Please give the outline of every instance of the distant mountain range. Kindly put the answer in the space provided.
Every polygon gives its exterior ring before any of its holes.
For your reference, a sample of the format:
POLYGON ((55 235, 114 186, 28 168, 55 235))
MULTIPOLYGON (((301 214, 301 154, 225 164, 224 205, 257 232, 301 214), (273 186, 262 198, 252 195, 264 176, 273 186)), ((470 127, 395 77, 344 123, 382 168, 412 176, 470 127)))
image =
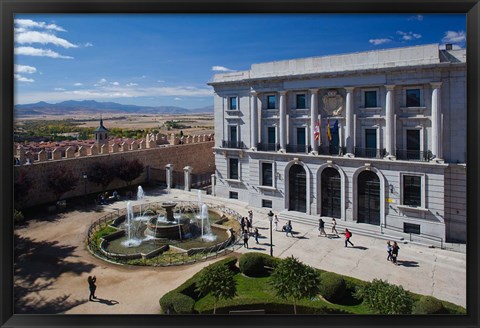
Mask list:
POLYGON ((112 102, 99 102, 91 100, 79 101, 70 100, 54 104, 47 103, 42 101, 37 103, 18 105, 14 106, 15 111, 14 116, 47 115, 64 115, 87 114, 108 113, 155 114, 186 114, 209 113, 213 113, 213 105, 192 109, 188 109, 180 107, 170 106, 156 106, 158 107, 147 106, 125 105, 112 102))

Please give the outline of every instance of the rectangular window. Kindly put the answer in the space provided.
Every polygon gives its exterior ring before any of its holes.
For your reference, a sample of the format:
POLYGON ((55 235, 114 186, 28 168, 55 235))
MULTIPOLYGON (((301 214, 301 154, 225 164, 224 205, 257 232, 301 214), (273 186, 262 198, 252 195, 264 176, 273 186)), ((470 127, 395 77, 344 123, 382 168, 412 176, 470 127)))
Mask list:
POLYGON ((267 208, 272 208, 272 202, 273 201, 269 200, 262 199, 262 207, 267 208))
POLYGON ((420 130, 416 129, 412 129, 410 130, 406 130, 407 137, 406 144, 407 155, 407 159, 412 160, 417 160, 421 158, 420 149, 420 130))
POLYGON ((229 179, 236 180, 240 179, 239 178, 239 171, 238 158, 230 158, 229 161, 229 179))
POLYGON ((406 107, 420 107, 420 89, 407 89, 406 92, 406 107))
POLYGON ((304 94, 297 94, 296 97, 296 108, 299 109, 305 109, 306 107, 306 95, 304 94))
POLYGON ((264 186, 273 186, 273 164, 271 163, 262 163, 261 167, 262 171, 262 179, 261 184, 264 186))
POLYGON ((415 176, 403 175, 403 205, 418 207, 422 207, 421 196, 422 198, 421 183, 421 176, 415 176))
POLYGON ((229 141, 234 142, 238 141, 237 140, 237 126, 230 126, 229 141))
POLYGON ((237 97, 229 97, 229 110, 236 110, 237 108, 237 97))
POLYGON ((276 109, 276 96, 274 95, 268 95, 267 98, 267 109, 276 109))
POLYGON ((229 194, 229 198, 232 199, 238 199, 238 192, 234 192, 232 190, 229 194))
POLYGON ((364 103, 365 108, 372 108, 377 107, 377 95, 376 91, 365 91, 365 95, 364 93, 365 99, 365 105, 364 103))
POLYGON ((274 127, 268 127, 267 134, 268 132, 268 144, 272 144, 272 145, 276 143, 276 128, 274 127))
POLYGON ((405 233, 421 234, 420 233, 420 225, 408 223, 404 223, 404 229, 403 229, 405 233))

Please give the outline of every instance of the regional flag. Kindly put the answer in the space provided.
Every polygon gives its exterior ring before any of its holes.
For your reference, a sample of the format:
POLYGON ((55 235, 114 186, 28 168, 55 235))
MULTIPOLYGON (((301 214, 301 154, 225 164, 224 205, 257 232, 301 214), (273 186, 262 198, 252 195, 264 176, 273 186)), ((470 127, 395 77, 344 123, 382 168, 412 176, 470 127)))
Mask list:
POLYGON ((327 120, 327 137, 329 142, 331 142, 332 137, 331 132, 331 130, 329 120, 327 120))
POLYGON ((319 129, 319 122, 317 119, 316 125, 314 131, 314 137, 317 142, 319 140, 319 136, 320 132, 319 129))

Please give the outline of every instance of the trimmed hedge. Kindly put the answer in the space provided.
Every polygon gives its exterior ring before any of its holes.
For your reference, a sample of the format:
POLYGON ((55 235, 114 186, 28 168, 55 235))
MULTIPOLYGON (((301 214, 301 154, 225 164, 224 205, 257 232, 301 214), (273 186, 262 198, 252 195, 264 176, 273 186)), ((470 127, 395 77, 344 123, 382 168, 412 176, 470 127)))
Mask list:
POLYGON ((180 293, 172 291, 163 296, 159 301, 162 311, 162 313, 167 314, 190 314, 194 313, 195 300, 190 297, 180 293))
POLYGON ((414 305, 412 312, 412 314, 440 314, 445 312, 445 309, 441 301, 433 297, 429 296, 422 296, 414 305))
POLYGON ((346 284, 344 279, 339 275, 332 272, 325 272, 320 275, 321 281, 320 289, 320 293, 326 300, 330 302, 335 303, 343 299, 345 295, 346 289, 346 284))
POLYGON ((264 277, 270 275, 270 268, 275 268, 279 260, 266 254, 255 252, 250 253, 246 253, 242 255, 239 260, 239 268, 241 272, 247 276, 252 277, 264 277))
POLYGON ((413 300, 412 294, 405 290, 400 286, 393 285, 380 279, 373 279, 372 282, 367 284, 362 287, 357 288, 356 295, 357 293, 357 298, 363 298, 363 300, 371 309, 380 314, 411 314, 412 310, 413 300))

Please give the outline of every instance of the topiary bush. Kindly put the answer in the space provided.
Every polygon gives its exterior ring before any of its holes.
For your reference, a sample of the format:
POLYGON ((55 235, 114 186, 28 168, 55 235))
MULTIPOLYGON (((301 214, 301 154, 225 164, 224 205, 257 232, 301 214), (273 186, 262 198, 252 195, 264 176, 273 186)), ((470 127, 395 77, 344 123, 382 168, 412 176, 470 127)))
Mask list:
POLYGON ((344 279, 340 276, 332 272, 323 272, 320 277, 321 281, 320 288, 320 293, 326 300, 330 302, 335 303, 343 299, 345 295, 346 289, 346 284, 344 279))
POLYGON ((423 296, 419 298, 419 299, 414 305, 412 312, 412 314, 440 314, 445 312, 445 309, 441 301, 433 297, 429 296, 423 296))
POLYGON ((368 307, 380 314, 410 314, 412 310, 413 300, 410 294, 400 286, 392 285, 380 279, 373 279, 372 282, 359 287, 356 292, 356 297, 364 300, 364 301, 368 307))
POLYGON ((23 223, 25 218, 24 217, 23 213, 22 212, 15 209, 14 210, 14 222, 15 224, 19 224, 23 223))
POLYGON ((271 256, 256 252, 251 253, 246 253, 241 256, 239 260, 239 268, 241 272, 247 276, 252 277, 262 277, 270 275, 270 270, 268 267, 276 267, 276 262, 271 256))
POLYGON ((172 291, 162 297, 159 302, 161 307, 162 313, 167 314, 190 314, 194 313, 194 309, 195 301, 190 297, 180 293, 172 291))

